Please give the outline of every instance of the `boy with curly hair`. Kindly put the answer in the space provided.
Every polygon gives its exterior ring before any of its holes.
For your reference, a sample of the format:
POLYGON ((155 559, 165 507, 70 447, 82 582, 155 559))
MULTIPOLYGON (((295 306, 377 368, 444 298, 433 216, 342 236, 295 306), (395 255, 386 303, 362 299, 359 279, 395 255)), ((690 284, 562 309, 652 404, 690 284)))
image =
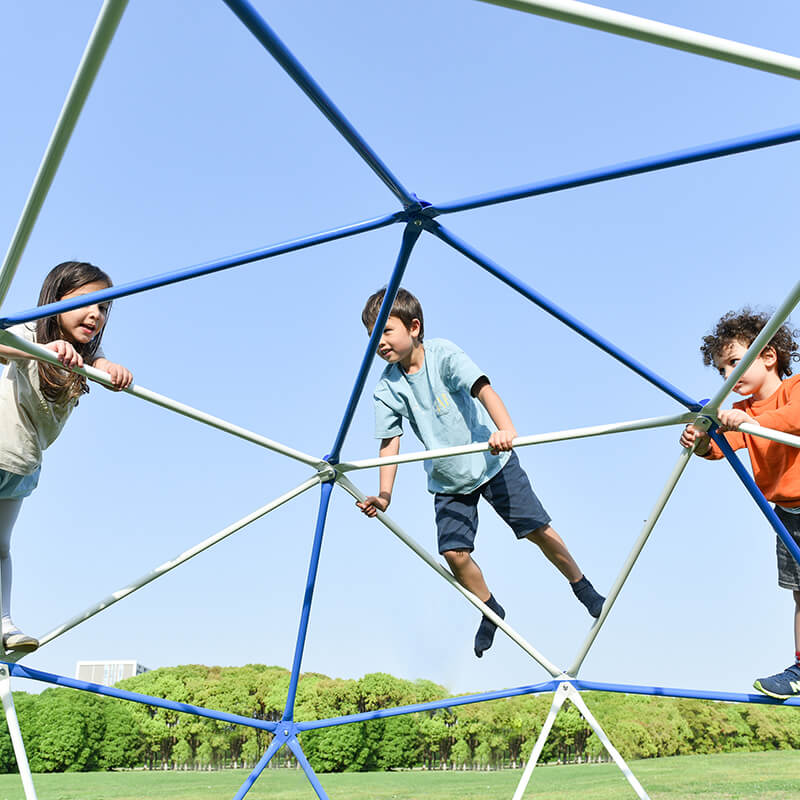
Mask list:
MULTIPOLYGON (((517 538, 534 542, 570 583, 574 593, 594 618, 600 615, 604 600, 580 570, 535 494, 512 448, 516 432, 504 404, 487 377, 455 344, 441 338, 423 341, 424 327, 421 304, 409 291, 399 289, 378 345, 378 355, 388 363, 374 392, 376 437, 381 440, 380 457, 397 455, 404 417, 427 450, 489 441, 490 451, 425 461, 429 490, 434 496, 439 552, 444 556, 456 579, 503 619, 506 612, 489 591, 478 564, 471 558, 478 521, 477 504, 482 495, 513 530, 517 538)), ((386 510, 391 500, 397 465, 380 466, 379 493, 356 505, 369 517, 386 510)), ((497 626, 483 616, 474 641, 474 652, 479 659, 492 644, 497 626)), ((368 299, 361 320, 371 336, 385 295, 383 288, 368 299)))
MULTIPOLYGON (((792 376, 791 362, 800 360, 796 335, 786 323, 782 326, 734 386, 733 391, 746 398, 733 404, 733 409, 719 410, 720 429, 733 449, 748 448, 755 482, 767 499, 775 504, 776 514, 795 541, 800 545, 800 449, 737 431, 738 426, 743 423, 759 425, 792 434, 800 434, 800 375, 792 376)), ((714 365, 725 380, 768 321, 768 315, 745 308, 738 312, 729 312, 720 319, 712 333, 704 337, 701 349, 705 366, 714 365)), ((777 538, 778 585, 792 591, 795 605, 794 624, 795 662, 784 671, 755 681, 753 686, 763 693, 779 699, 800 695, 800 567, 781 540, 777 538)), ((710 460, 723 458, 722 450, 702 431, 688 424, 679 440, 686 448, 697 442, 696 454, 710 460)))

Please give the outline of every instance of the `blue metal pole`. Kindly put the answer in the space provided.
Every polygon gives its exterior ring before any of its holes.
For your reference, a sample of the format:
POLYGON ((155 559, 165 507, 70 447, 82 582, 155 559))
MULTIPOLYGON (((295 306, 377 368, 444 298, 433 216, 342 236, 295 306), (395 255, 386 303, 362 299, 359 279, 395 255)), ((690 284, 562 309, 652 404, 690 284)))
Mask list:
POLYGON ((263 18, 247 0, 223 0, 227 5, 324 115, 359 155, 403 204, 405 208, 419 207, 419 201, 405 188, 351 124, 319 85, 289 50, 263 18))
POLYGON ((740 479, 763 513, 778 536, 785 545, 796 562, 800 565, 800 549, 781 521, 770 503, 766 499, 750 474, 738 458, 724 436, 717 431, 709 431, 710 435, 718 445, 740 479))
POLYGON ((234 800, 242 800, 257 779, 266 767, 271 759, 278 750, 285 744, 285 740, 276 736, 257 764, 253 769, 234 797, 234 800))
POLYGON ((365 353, 338 432, 329 456, 327 460, 332 463, 338 463, 342 447, 365 384, 366 379, 397 292, 403 276, 412 250, 423 228, 421 221, 416 220, 407 224, 404 230, 401 247, 374 327, 369 339, 365 353))
POLYGON ((326 719, 296 723, 295 726, 298 731, 312 730, 352 723, 397 716, 413 713, 435 710, 517 696, 555 691, 561 681, 551 680, 539 684, 458 697, 447 698, 440 700, 414 704, 387 709, 383 709, 326 719))
POLYGON ((294 716, 294 705, 299 677, 311 606, 318 567, 325 524, 333 482, 326 482, 321 485, 321 494, 316 527, 313 543, 301 616, 286 705, 283 716, 283 720, 292 721, 294 716))
POLYGON ((71 300, 54 303, 34 308, 24 312, 0 318, 0 328, 6 329, 12 325, 35 320, 92 304, 107 301, 217 272, 256 261, 272 257, 384 227, 403 220, 406 216, 402 211, 280 243, 270 246, 143 279, 78 297, 71 300))
POLYGON ((455 249, 563 323, 680 403, 693 411, 699 411, 701 406, 680 390, 650 370, 638 361, 586 326, 580 321, 553 303, 538 292, 521 281, 436 222, 432 220, 425 220, 425 227, 455 249))
POLYGON ((13 662, 2 662, 7 664, 12 676, 35 680, 139 703, 192 714, 229 723, 242 725, 274 732, 279 723, 254 719, 234 714, 207 709, 189 704, 166 699, 78 680, 29 668, 13 662))
POLYGON ((293 737, 288 740, 287 745, 295 756, 320 800, 329 800, 327 795, 313 770, 296 738, 293 737))
POLYGON ((727 702, 736 702, 778 705, 800 705, 800 698, 793 698, 786 700, 779 700, 760 694, 748 694, 649 686, 601 683, 581 680, 568 681, 579 690, 604 691, 622 693, 697 699, 703 699, 727 702))
POLYGON ((428 211, 432 214, 447 214, 565 190, 697 162, 793 142, 800 140, 800 127, 794 126, 681 150, 588 171, 470 197, 439 205, 435 205, 428 211))

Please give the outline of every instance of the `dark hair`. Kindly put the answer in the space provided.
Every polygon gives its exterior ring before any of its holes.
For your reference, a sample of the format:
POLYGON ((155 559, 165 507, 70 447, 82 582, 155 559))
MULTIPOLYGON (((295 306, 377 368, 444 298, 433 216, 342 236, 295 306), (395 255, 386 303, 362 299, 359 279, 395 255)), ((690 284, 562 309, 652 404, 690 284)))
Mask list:
MULTIPOLYGON (((712 333, 703 337, 703 343, 700 348, 705 366, 714 365, 715 359, 722 355, 724 348, 732 342, 740 342, 749 347, 769 320, 770 315, 746 307, 737 312, 729 311, 720 319, 712 333)), ((791 361, 800 361, 798 345, 794 337, 798 336, 798 331, 790 329, 788 320, 778 330, 767 345, 773 347, 777 355, 777 370, 781 378, 792 375, 791 361)))
MULTIPOLYGON (((421 305, 416 297, 407 290, 400 288, 397 293, 389 315, 400 319, 406 327, 410 328, 413 319, 419 320, 420 326, 418 341, 422 342, 424 337, 424 323, 421 305)), ((362 322, 369 331, 374 327, 387 289, 383 287, 368 298, 361 314, 362 322)))
MULTIPOLYGON (((110 277, 101 269, 87 262, 70 261, 59 264, 52 269, 44 279, 40 293, 38 305, 42 306, 59 301, 67 294, 89 283, 100 282, 113 286, 110 277)), ((38 367, 41 391, 50 402, 61 403, 78 398, 89 391, 87 380, 82 376, 46 362, 39 362, 38 367)), ((36 321, 36 341, 40 344, 46 344, 64 337, 57 314, 36 321)), ((105 325, 89 343, 71 343, 87 363, 91 364, 95 357, 105 329, 105 325)), ((110 309, 110 301, 106 310, 106 322, 110 309)))

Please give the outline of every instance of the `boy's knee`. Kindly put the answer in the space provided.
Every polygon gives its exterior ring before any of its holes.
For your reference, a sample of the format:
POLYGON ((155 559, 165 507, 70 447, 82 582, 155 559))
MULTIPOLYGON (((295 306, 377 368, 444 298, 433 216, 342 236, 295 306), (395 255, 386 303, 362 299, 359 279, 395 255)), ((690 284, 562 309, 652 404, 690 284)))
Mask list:
POLYGON ((526 534, 528 535, 525 538, 537 544, 542 541, 546 534, 550 528, 550 524, 546 524, 526 534))
POLYGON ((458 550, 449 550, 442 553, 447 562, 451 567, 457 568, 469 562, 471 555, 469 550, 460 549, 458 550))

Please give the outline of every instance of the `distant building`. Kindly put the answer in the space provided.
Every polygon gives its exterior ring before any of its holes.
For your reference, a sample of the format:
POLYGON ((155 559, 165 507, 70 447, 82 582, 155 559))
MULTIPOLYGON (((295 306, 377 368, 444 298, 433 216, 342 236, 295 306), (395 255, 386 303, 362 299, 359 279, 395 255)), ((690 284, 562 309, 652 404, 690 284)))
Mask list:
POLYGON ((119 660, 115 661, 79 661, 76 665, 76 679, 107 686, 111 686, 121 680, 150 671, 146 667, 134 660, 119 660))

